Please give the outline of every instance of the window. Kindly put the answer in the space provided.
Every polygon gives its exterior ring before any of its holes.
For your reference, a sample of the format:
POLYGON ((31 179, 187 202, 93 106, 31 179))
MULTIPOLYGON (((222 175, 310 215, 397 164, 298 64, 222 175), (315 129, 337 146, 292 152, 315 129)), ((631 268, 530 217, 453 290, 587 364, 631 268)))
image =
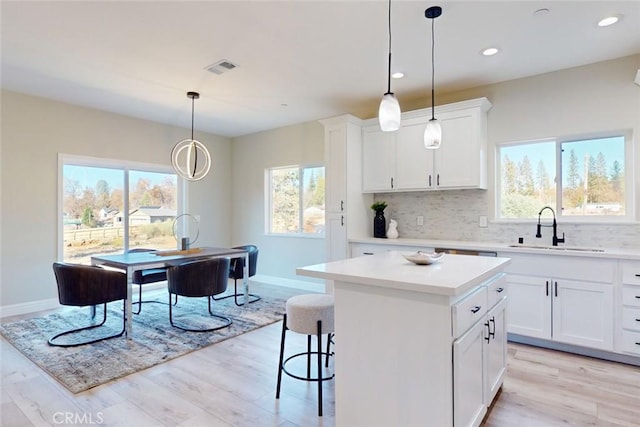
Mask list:
POLYGON ((624 134, 599 138, 554 140, 502 145, 497 148, 499 185, 498 200, 498 219, 518 219, 537 218, 539 210, 545 206, 550 206, 556 211, 556 215, 578 220, 616 220, 633 218, 633 209, 631 187, 627 181, 630 174, 629 167, 632 163, 624 134))
POLYGON ((171 168, 136 164, 129 167, 118 166, 116 162, 100 159, 82 158, 63 156, 61 160, 61 195, 62 259, 67 262, 89 264, 91 256, 99 253, 120 252, 127 248, 141 247, 159 249, 175 249, 177 245, 173 232, 173 224, 177 211, 177 177, 171 168), (128 179, 129 187, 125 185, 128 179), (128 222, 128 228, 123 227, 128 222))
POLYGON ((266 174, 268 191, 268 234, 303 234, 324 236, 325 215, 324 208, 325 186, 325 168, 321 166, 293 166, 268 169, 266 174))

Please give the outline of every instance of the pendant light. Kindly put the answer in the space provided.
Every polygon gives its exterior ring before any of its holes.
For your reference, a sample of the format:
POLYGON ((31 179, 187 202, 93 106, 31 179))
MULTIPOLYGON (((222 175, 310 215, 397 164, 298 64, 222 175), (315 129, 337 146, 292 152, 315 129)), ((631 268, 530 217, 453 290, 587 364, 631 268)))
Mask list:
POLYGON ((172 150, 171 157, 173 167, 179 176, 189 181, 197 181, 205 177, 209 172, 211 165, 211 157, 206 147, 200 142, 194 139, 194 100, 199 98, 199 93, 195 92, 187 92, 187 97, 192 100, 191 139, 186 139, 177 143, 172 150), (198 153, 201 154, 200 159, 198 153))
POLYGON ((434 49, 435 45, 434 32, 434 22, 437 17, 441 16, 443 10, 438 6, 432 6, 425 10, 425 17, 432 20, 432 27, 431 31, 432 35, 431 56, 432 73, 431 86, 432 108, 432 117, 427 124, 424 133, 424 146, 428 149, 436 149, 440 147, 442 136, 442 131, 440 123, 437 120, 434 113, 435 107, 434 70, 435 72, 434 59, 434 49))
POLYGON ((391 0, 388 1, 388 13, 389 45, 388 54, 388 83, 387 92, 384 94, 379 107, 379 120, 381 131, 394 131, 399 130, 401 118, 401 112, 398 100, 395 95, 391 91, 391 11, 391 0))

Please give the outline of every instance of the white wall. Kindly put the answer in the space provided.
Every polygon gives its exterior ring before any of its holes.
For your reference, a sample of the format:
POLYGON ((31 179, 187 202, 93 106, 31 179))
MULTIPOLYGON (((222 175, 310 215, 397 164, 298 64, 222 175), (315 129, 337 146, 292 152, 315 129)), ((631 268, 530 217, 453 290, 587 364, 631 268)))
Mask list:
MULTIPOLYGON (((473 89, 467 91, 439 96, 441 104, 486 96, 493 104, 488 116, 488 140, 489 144, 488 183, 489 191, 478 190, 377 194, 375 198, 389 202, 386 215, 397 220, 401 237, 458 240, 468 240, 515 243, 521 235, 530 243, 551 243, 550 235, 542 240, 534 239, 535 227, 531 224, 521 224, 490 222, 488 228, 478 227, 478 215, 485 215, 494 219, 495 159, 495 145, 500 143, 560 136, 576 135, 632 129, 635 147, 635 184, 633 188, 637 213, 640 214, 640 88, 632 82, 640 66, 640 54, 618 59, 473 89), (416 226, 416 215, 425 216, 424 226, 416 226)), ((597 224, 569 224, 567 219, 563 219, 558 228, 559 232, 565 231, 568 245, 640 248, 640 224, 609 225, 597 224)))
MULTIPOLYGON (((265 233, 265 184, 264 173, 267 168, 282 166, 314 164, 324 164, 324 127, 318 122, 309 122, 232 139, 232 165, 233 211, 234 215, 232 239, 234 244, 256 244, 260 250, 257 274, 310 283, 311 279, 296 276, 295 267, 325 262, 325 240, 321 238, 272 236, 265 233)), ((323 289, 318 285, 318 291, 323 289)))
MULTIPOLYGON (((51 265, 57 259, 58 201, 57 195, 58 153, 170 165, 170 150, 176 142, 190 135, 190 129, 174 127, 2 90, 1 107, 1 134, 0 203, 2 207, 0 222, 1 236, 0 307, 6 312, 7 307, 29 303, 38 308, 36 301, 50 301, 58 296, 51 265)), ((228 138, 197 133, 195 137, 205 144, 213 155, 213 170, 204 180, 187 184, 190 202, 187 212, 201 215, 199 244, 225 246, 231 243, 231 200, 230 179, 231 143, 228 138)))

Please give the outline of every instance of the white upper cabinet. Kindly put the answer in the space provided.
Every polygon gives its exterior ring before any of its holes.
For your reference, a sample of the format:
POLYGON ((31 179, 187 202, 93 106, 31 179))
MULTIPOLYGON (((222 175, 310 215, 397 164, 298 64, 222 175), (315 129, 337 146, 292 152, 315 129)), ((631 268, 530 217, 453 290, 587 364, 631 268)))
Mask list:
POLYGON ((441 147, 436 150, 425 150, 423 143, 423 133, 427 122, 431 116, 431 109, 425 109, 404 113, 401 128, 395 132, 381 132, 376 119, 366 120, 363 129, 363 192, 383 192, 475 188, 486 189, 486 163, 487 159, 486 114, 491 105, 485 97, 473 100, 465 101, 436 107, 436 117, 441 123, 443 134, 441 147))

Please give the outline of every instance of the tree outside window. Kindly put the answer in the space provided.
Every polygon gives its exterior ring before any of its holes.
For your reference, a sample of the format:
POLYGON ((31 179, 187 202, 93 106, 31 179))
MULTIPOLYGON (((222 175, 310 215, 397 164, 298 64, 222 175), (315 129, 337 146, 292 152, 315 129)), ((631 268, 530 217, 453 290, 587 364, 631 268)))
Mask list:
POLYGON ((536 218, 541 208, 545 206, 551 206, 559 216, 586 217, 623 217, 628 214, 626 206, 628 197, 625 191, 625 157, 625 136, 564 141, 547 141, 498 146, 500 187, 499 198, 499 217, 505 219, 536 218), (557 209, 558 202, 562 209, 557 209))
POLYGON ((324 167, 314 166, 310 167, 295 166, 269 169, 267 174, 269 185, 269 234, 303 234, 324 235, 325 214, 324 209, 325 185, 324 167))

